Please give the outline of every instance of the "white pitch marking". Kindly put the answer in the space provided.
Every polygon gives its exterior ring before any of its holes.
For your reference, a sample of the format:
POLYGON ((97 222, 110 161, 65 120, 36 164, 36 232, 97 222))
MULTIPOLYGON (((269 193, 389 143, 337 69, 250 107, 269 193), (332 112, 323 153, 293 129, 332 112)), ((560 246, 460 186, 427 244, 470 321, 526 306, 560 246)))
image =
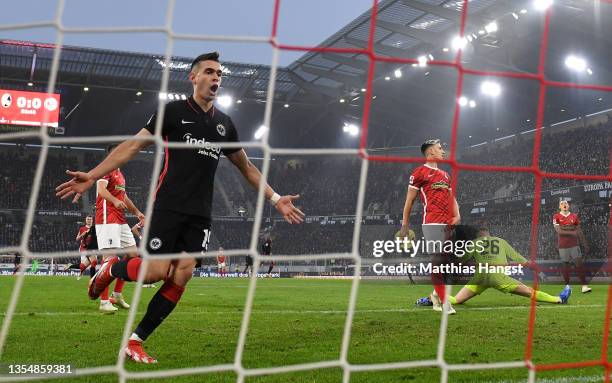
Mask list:
MULTIPOLYGON (((252 313, 265 315, 274 314, 346 314, 347 310, 253 310, 252 313)), ((13 314, 19 316, 79 316, 83 315, 96 316, 100 316, 100 313, 87 311, 89 312, 20 312, 13 314)), ((429 314, 433 314, 432 310, 428 310, 428 307, 422 308, 400 309, 383 309, 361 310, 355 310, 356 313, 405 313, 420 312, 429 314)), ((508 306, 486 307, 477 307, 471 308, 459 306, 461 311, 483 311, 506 310, 515 310, 530 309, 530 306, 508 306)), ((242 315, 242 311, 175 311, 172 315, 185 315, 204 314, 217 315, 238 314, 242 315)), ((537 309, 560 309, 603 308, 607 305, 551 305, 549 306, 538 306, 537 309)), ((140 311, 136 314, 144 314, 144 311, 140 311)), ((0 317, 4 316, 4 313, 0 313, 0 317)))

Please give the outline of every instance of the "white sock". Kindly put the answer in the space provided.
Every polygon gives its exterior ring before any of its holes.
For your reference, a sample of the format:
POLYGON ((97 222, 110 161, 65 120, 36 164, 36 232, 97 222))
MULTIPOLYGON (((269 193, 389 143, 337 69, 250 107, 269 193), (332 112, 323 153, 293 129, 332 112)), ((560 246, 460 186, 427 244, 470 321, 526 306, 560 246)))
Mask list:
POLYGON ((100 303, 100 305, 110 304, 110 301, 108 300, 101 300, 100 303))
POLYGON ((143 342, 143 341, 136 333, 132 333, 132 334, 129 339, 130 340, 134 340, 139 342, 143 342))

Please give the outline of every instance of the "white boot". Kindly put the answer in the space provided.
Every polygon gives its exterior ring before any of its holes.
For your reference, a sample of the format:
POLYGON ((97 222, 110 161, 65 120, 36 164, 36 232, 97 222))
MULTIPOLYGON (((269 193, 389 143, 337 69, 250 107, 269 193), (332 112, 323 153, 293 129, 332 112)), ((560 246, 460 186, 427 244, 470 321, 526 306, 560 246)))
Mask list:
POLYGON ((117 293, 113 292, 110 301, 111 304, 115 304, 122 308, 127 309, 131 308, 130 307, 130 306, 124 299, 122 295, 122 293, 117 293))
POLYGON ((100 302, 99 311, 105 314, 114 314, 117 310, 118 312, 118 308, 114 307, 109 300, 101 300, 100 302))
POLYGON ((588 293, 592 291, 592 289, 587 285, 583 285, 582 288, 582 293, 588 293))

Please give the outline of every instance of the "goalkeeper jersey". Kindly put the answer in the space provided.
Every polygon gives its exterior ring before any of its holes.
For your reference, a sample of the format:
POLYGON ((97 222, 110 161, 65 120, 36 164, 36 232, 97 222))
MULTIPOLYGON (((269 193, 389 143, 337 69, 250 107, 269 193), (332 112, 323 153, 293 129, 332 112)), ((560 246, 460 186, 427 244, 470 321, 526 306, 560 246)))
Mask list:
POLYGON ((528 261, 508 244, 504 239, 498 237, 488 236, 486 237, 480 237, 475 240, 476 248, 474 251, 466 253, 464 257, 465 260, 474 259, 475 262, 481 264, 487 263, 490 265, 507 265, 511 261, 518 263, 524 263, 528 261), (482 245, 483 251, 478 251, 482 245))

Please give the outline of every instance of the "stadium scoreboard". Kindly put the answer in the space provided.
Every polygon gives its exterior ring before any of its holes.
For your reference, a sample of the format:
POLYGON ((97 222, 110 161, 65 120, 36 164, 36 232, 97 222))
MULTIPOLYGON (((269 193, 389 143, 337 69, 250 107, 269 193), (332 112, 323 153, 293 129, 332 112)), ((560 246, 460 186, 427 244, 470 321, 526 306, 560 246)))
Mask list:
POLYGON ((60 94, 49 94, 45 93, 0 89, 0 125, 6 126, 45 127, 58 128, 60 105, 60 94))

